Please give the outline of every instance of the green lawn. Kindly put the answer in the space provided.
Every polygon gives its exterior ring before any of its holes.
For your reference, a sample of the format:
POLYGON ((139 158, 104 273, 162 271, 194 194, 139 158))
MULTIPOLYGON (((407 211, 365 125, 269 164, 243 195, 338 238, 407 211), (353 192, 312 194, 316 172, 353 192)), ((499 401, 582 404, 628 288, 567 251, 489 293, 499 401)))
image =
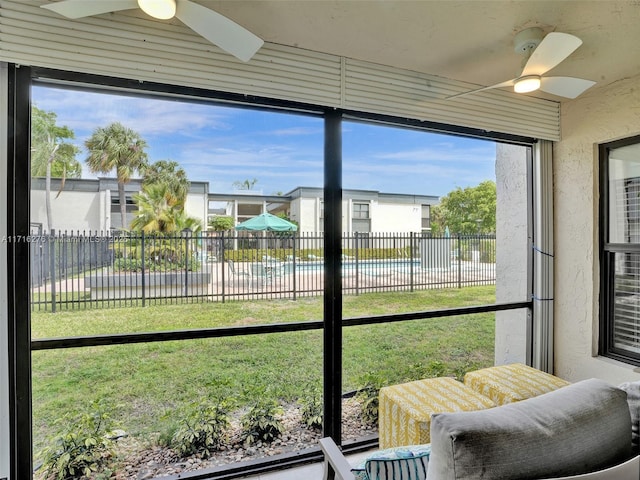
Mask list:
MULTIPOLYGON (((322 331, 307 331, 214 339, 41 351, 33 353, 33 398, 35 451, 54 433, 53 422, 64 415, 87 411, 92 400, 102 399, 110 406, 120 427, 131 434, 147 435, 166 431, 180 419, 180 411, 193 401, 219 397, 233 400, 238 408, 257 395, 269 395, 283 402, 293 402, 304 395, 310 384, 322 385, 322 331)), ((344 332, 344 392, 361 386, 365 374, 373 373, 389 384, 435 375, 462 375, 465 371, 492 365, 494 352, 494 313, 346 328, 344 332)), ((32 314, 33 339, 72 336, 318 320, 322 318, 322 297, 298 299, 174 305, 32 314)), ((454 289, 380 293, 344 297, 344 317, 350 317, 495 303, 495 286, 454 289)))

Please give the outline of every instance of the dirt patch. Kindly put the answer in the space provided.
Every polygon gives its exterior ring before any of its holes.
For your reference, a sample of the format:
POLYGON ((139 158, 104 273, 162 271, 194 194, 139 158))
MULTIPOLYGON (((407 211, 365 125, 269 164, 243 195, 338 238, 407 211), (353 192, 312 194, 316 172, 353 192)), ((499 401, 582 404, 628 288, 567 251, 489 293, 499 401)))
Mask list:
MULTIPOLYGON (((316 446, 321 434, 320 430, 310 429, 302 424, 300 411, 295 404, 286 408, 282 419, 286 429, 282 436, 269 444, 259 442, 255 445, 247 446, 242 443, 240 423, 237 419, 232 420, 229 441, 220 451, 213 453, 208 459, 197 455, 181 458, 172 449, 151 444, 150 440, 126 436, 117 440, 116 447, 117 458, 115 471, 111 477, 120 480, 145 480, 160 476, 175 475, 180 473, 212 468, 219 466, 251 460, 266 458, 276 455, 301 451, 316 446)), ((347 440, 370 436, 377 433, 377 427, 364 423, 360 416, 360 404, 354 397, 343 400, 343 439, 347 440)))

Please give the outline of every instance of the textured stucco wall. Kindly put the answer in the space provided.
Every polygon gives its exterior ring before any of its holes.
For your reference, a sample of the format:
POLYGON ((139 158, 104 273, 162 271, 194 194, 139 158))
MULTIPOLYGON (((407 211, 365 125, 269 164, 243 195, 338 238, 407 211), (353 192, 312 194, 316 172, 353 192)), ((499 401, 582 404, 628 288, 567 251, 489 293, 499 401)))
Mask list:
POLYGON ((561 112, 562 140, 554 146, 555 258, 555 327, 555 373, 568 380, 575 381, 592 377, 598 377, 615 384, 627 380, 640 380, 640 373, 633 372, 633 367, 596 356, 597 348, 599 278, 598 251, 598 167, 597 144, 617 139, 640 134, 640 75, 605 87, 591 89, 576 100, 563 104, 561 112))
POLYGON ((371 205, 371 230, 374 232, 417 232, 421 231, 421 206, 409 204, 388 204, 377 202, 371 205))
MULTIPOLYGON (((100 195, 96 192, 86 192, 64 191, 56 198, 58 191, 51 191, 51 200, 53 226, 56 231, 85 231, 98 232, 107 230, 106 226, 100 224, 101 214, 100 195)), ((41 223, 45 231, 49 230, 46 214, 46 193, 42 190, 31 190, 30 220, 34 223, 41 223)))
MULTIPOLYGON (((527 157, 527 148, 513 145, 497 144, 496 151, 496 188, 497 192, 496 223, 496 302, 526 301, 528 293, 527 268, 528 250, 527 157)), ((496 312, 495 365, 518 362, 526 362, 527 328, 528 311, 524 310, 496 312)))
POLYGON ((320 213, 318 209, 319 206, 316 198, 300 198, 293 201, 291 205, 292 214, 292 218, 296 219, 299 223, 299 232, 314 232, 318 231, 318 225, 320 221, 319 217, 320 213), (293 214, 295 211, 295 217, 293 214))
POLYGON ((188 194, 185 202, 185 206, 184 210, 187 215, 196 218, 201 222, 203 230, 206 229, 207 224, 207 220, 208 200, 206 196, 200 193, 198 194, 188 194))

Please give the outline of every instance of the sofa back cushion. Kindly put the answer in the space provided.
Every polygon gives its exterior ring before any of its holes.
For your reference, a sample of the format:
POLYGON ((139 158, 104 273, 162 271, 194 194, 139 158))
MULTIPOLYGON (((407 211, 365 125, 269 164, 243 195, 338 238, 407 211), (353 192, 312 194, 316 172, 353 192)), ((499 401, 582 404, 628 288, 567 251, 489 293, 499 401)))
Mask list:
POLYGON ((591 379, 576 383, 542 395, 515 403, 480 411, 435 414, 432 418, 431 427, 432 452, 429 463, 428 480, 479 479, 487 480, 534 479, 584 473, 608 467, 631 456, 631 423, 625 392, 600 380, 591 379))
POLYGON ((627 393, 627 401, 629 406, 632 425, 632 449, 635 454, 640 454, 640 381, 636 381, 634 382, 626 382, 619 385, 618 387, 627 393))

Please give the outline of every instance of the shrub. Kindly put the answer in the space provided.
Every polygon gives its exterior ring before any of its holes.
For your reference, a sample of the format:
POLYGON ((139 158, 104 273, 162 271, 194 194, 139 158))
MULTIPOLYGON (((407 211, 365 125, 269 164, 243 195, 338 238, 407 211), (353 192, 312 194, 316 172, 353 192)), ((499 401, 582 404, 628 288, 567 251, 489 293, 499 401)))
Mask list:
POLYGON ((155 445, 162 447, 170 448, 174 446, 173 443, 173 439, 178 429, 178 425, 174 424, 169 424, 161 428, 155 440, 155 445))
POLYGON ((408 370, 408 374, 404 379, 405 381, 409 381, 426 378, 432 378, 446 376, 448 366, 440 360, 432 360, 426 364, 418 363, 409 365, 408 370))
POLYGON ((57 420, 55 424, 62 424, 64 428, 53 441, 53 445, 47 447, 41 452, 46 478, 68 479, 91 475, 105 465, 107 461, 113 454, 113 433, 109 416, 100 403, 94 402, 91 406, 91 412, 72 419, 67 415, 57 420))
POLYGON ((284 426, 279 416, 283 414, 283 409, 277 401, 262 398, 255 401, 248 412, 242 417, 241 421, 245 444, 250 445, 259 441, 270 443, 281 435, 284 430, 284 426))
POLYGON ((303 423, 310 428, 321 429, 323 425, 323 400, 321 390, 317 387, 311 387, 308 389, 309 393, 306 397, 299 399, 299 403, 301 406, 301 414, 303 423))
POLYGON ((227 231, 233 229, 235 222, 234 218, 230 216, 217 215, 209 219, 208 224, 211 229, 215 231, 227 231))
POLYGON ((114 262, 114 270, 119 271, 138 272, 142 271, 143 267, 141 260, 134 258, 117 258, 114 262))
POLYGON ((379 396, 379 391, 385 382, 381 377, 371 372, 369 372, 362 377, 361 384, 356 393, 356 397, 361 403, 361 418, 367 423, 372 424, 376 424, 378 420, 379 396))
POLYGON ((183 457, 198 453, 205 458, 210 456, 211 452, 219 449, 226 439, 226 431, 229 426, 228 404, 223 401, 207 404, 205 400, 194 408, 183 420, 173 435, 172 440, 172 445, 183 457))

